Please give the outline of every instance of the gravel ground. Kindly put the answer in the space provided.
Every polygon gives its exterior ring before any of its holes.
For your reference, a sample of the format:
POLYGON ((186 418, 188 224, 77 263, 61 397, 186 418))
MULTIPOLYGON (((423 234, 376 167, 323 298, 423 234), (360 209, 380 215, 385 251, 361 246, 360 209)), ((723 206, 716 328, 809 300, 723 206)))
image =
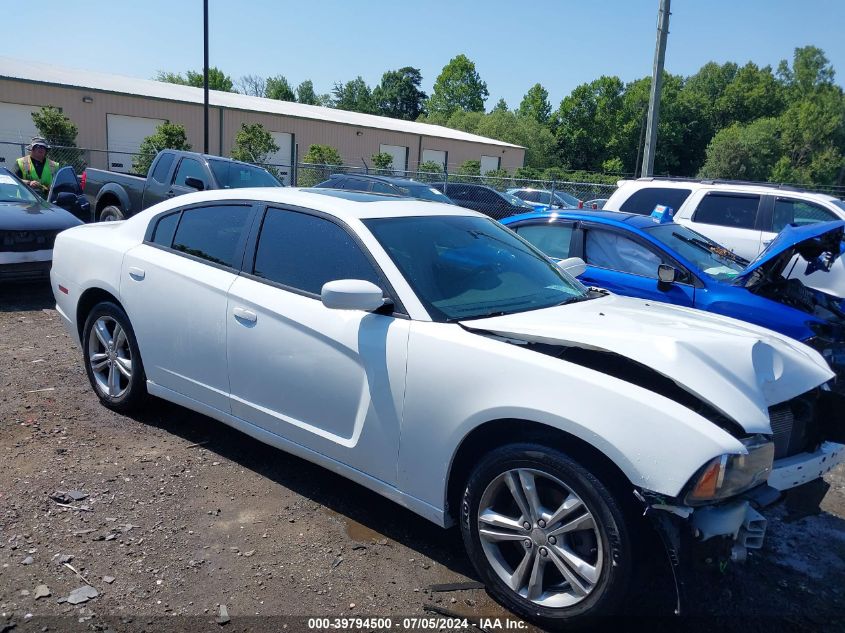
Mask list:
MULTIPOLYGON (((120 416, 99 405, 87 382, 80 354, 62 328, 47 285, 0 287, 0 633, 10 630, 210 630, 307 630, 307 620, 285 619, 281 616, 369 618, 390 617, 396 630, 404 617, 434 616, 431 607, 486 622, 488 631, 509 615, 481 590, 467 586, 456 591, 434 591, 432 584, 475 582, 456 530, 445 531, 365 489, 314 465, 266 446, 211 419, 157 400, 140 415, 120 416), (223 604, 231 622, 219 624, 223 604), (58 491, 72 494, 62 499, 50 498, 58 491)), ((691 618, 654 620, 650 628, 700 630, 777 631, 845 630, 845 470, 841 466, 827 476, 831 486, 820 515, 791 521, 782 510, 769 513, 769 534, 764 550, 752 553, 747 564, 693 582, 691 618)), ((666 616, 675 604, 671 584, 664 578, 641 590, 639 613, 666 616)))

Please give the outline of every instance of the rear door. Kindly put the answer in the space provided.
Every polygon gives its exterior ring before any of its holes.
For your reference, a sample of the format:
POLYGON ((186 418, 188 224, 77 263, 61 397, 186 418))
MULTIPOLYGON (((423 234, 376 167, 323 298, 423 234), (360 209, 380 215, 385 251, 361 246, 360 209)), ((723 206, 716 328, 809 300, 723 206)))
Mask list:
POLYGON ((598 286, 619 294, 637 297, 690 307, 694 305, 695 291, 692 275, 670 256, 634 234, 592 224, 583 224, 583 257, 588 269, 579 277, 585 284, 598 286), (676 267, 678 277, 673 284, 661 284, 658 280, 658 267, 661 263, 676 267))
POLYGON ((168 194, 170 194, 174 162, 176 160, 176 156, 173 152, 163 151, 158 156, 147 178, 144 188, 142 204, 144 209, 173 196, 168 194))
POLYGON ((186 182, 187 178, 195 178, 202 182, 204 186, 204 190, 210 189, 213 185, 210 180, 206 167, 198 160, 190 157, 183 157, 179 163, 170 188, 164 195, 168 198, 198 191, 196 189, 187 185, 186 182))
POLYGON ((698 202, 690 218, 677 218, 677 221, 702 234, 746 259, 753 260, 762 249, 763 230, 760 223, 762 219, 761 208, 763 195, 731 192, 708 191, 698 202))
POLYGON ((402 400, 404 392, 406 352, 410 321, 401 317, 350 310, 330 310, 323 305, 319 296, 324 282, 349 278, 369 280, 386 290, 387 284, 365 250, 347 228, 324 216, 299 210, 269 207, 263 218, 252 262, 246 262, 244 274, 236 279, 229 292, 226 326, 232 413, 267 431, 357 469, 385 482, 395 484, 402 400))
POLYGON ((197 205, 161 215, 151 223, 145 242, 126 253, 122 269, 121 294, 124 305, 134 327, 148 379, 160 386, 224 412, 229 412, 229 388, 226 357, 227 293, 236 278, 242 262, 244 245, 253 217, 253 203, 227 202, 197 205))

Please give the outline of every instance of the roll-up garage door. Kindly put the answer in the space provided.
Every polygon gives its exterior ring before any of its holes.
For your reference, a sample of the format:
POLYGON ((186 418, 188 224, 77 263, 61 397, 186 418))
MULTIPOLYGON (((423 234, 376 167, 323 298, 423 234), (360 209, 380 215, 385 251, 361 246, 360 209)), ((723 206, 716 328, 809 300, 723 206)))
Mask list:
POLYGON ((403 174, 407 169, 408 147, 402 146, 396 146, 381 144, 379 152, 389 154, 394 158, 392 163, 394 172, 398 174, 403 174))
POLYGON ((422 162, 434 162, 440 165, 442 169, 446 170, 447 160, 447 151, 426 149, 422 152, 422 162))
POLYGON ((159 119, 108 114, 107 119, 108 151, 108 170, 126 173, 133 172, 132 163, 133 155, 139 151, 141 144, 146 137, 155 133, 157 127, 167 121, 159 119))
POLYGON ((483 175, 491 171, 497 171, 500 167, 500 157, 482 155, 480 163, 480 173, 483 175))
POLYGON ((0 154, 0 165, 14 171, 14 162, 22 156, 32 137, 37 135, 37 130, 32 119, 32 113, 40 109, 36 106, 7 103, 0 103, 0 154))
POLYGON ((276 153, 267 156, 266 162, 274 168, 279 178, 286 186, 290 186, 291 182, 293 147, 293 135, 289 133, 277 132, 271 132, 272 137, 279 149, 276 153))

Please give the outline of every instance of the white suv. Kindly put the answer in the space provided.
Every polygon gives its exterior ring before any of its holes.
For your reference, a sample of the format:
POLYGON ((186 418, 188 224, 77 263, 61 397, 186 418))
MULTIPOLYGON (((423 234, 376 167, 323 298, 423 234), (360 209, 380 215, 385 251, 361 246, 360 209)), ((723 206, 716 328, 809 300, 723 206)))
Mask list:
MULTIPOLYGON (((830 221, 845 220, 845 202, 831 196, 776 186, 737 183, 722 181, 643 178, 635 180, 623 180, 604 206, 605 210, 650 214, 657 204, 666 205, 675 211, 674 220, 706 236, 748 260, 754 260, 784 227, 790 224, 805 224, 830 221)), ((840 257, 830 272, 818 271, 806 276, 802 267, 794 267, 790 276, 799 278, 807 285, 840 297, 845 296, 845 268, 840 257)))

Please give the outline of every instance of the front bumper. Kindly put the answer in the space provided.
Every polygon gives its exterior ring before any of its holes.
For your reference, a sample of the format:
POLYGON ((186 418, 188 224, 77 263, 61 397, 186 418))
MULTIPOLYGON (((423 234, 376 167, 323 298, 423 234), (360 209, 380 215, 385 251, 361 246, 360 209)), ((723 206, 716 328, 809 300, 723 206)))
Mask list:
POLYGON ((837 465, 845 460, 845 445, 825 440, 817 450, 812 453, 802 453, 776 460, 771 474, 768 479, 768 484, 781 492, 810 482, 820 478, 837 465))

